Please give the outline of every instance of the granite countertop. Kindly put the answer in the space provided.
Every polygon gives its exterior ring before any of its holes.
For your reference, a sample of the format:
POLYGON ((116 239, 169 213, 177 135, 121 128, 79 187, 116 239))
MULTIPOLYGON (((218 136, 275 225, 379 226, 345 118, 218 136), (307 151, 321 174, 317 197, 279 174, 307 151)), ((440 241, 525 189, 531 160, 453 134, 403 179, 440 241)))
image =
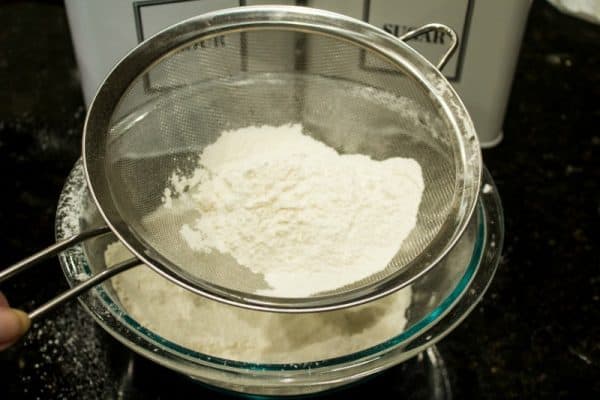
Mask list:
MULTIPOLYGON (((542 0, 534 2, 520 57, 504 127, 504 141, 497 147, 484 151, 484 159, 499 188, 506 214, 506 239, 503 259, 488 293, 473 313, 454 331, 438 344, 438 349, 445 362, 454 398, 506 399, 600 398, 600 263, 595 245, 600 207, 598 155, 600 104, 600 27, 561 14, 542 0)), ((2 196, 0 254, 5 266, 52 242, 55 208, 64 180, 80 154, 80 136, 85 112, 64 10, 61 2, 11 1, 0 6, 0 167, 8 187, 2 196)), ((17 347, 0 354, 0 398, 115 398, 119 392, 125 398, 167 397, 154 385, 131 396, 115 387, 122 357, 134 360, 143 372, 173 385, 184 385, 182 378, 131 355, 128 350, 105 334, 75 301, 36 324, 27 339, 17 347)), ((1 286, 11 303, 28 310, 67 287, 57 262, 54 258, 1 286)), ((395 375, 408 373, 400 366, 377 380, 378 388, 391 386, 395 375)), ((197 394, 218 395, 196 386, 197 394)), ((367 385, 357 393, 369 393, 367 385)))

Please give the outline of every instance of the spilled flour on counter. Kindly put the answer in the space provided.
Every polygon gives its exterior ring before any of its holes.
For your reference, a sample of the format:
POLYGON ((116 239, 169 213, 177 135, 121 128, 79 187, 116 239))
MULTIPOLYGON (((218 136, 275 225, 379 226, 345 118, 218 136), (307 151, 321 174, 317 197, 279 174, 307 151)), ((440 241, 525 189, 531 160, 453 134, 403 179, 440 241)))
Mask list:
POLYGON ((201 153, 195 171, 186 175, 176 170, 163 197, 163 210, 181 214, 187 209, 195 210, 197 217, 182 224, 178 233, 190 248, 201 255, 216 251, 232 256, 239 264, 264 277, 269 288, 257 290, 256 293, 285 297, 302 297, 339 288, 368 277, 385 269, 415 225, 424 185, 420 166, 415 160, 397 157, 379 161, 360 154, 338 154, 336 150, 304 134, 301 124, 251 127, 222 132, 218 139, 201 153))
MULTIPOLYGON (((146 266, 139 266, 118 275, 110 281, 126 312, 144 327, 170 341, 192 350, 216 357, 240 361, 264 363, 296 363, 314 361, 346 355, 381 343, 401 333, 406 325, 406 311, 411 301, 411 288, 407 287, 389 296, 365 305, 337 311, 296 315, 253 311, 226 305, 196 295, 166 280, 146 266)), ((106 264, 110 266, 130 258, 132 254, 119 242, 113 242, 105 251, 106 264)))

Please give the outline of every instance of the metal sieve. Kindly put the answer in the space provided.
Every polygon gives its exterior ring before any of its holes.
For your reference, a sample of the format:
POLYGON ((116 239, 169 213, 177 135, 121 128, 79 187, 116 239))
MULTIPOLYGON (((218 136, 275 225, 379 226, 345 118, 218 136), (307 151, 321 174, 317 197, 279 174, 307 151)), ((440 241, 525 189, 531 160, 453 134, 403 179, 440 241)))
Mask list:
MULTIPOLYGON (((461 100, 439 71, 458 45, 455 33, 443 25, 429 24, 402 36, 400 40, 368 24, 345 16, 312 8, 284 6, 254 6, 223 10, 189 19, 166 29, 138 46, 116 65, 102 84, 88 112, 83 134, 83 159, 90 192, 109 229, 100 229, 101 233, 112 231, 138 259, 166 278, 195 293, 222 302, 251 309, 285 312, 309 312, 331 310, 361 304, 384 296, 408 285, 435 266, 453 247, 468 224, 478 198, 482 165, 477 134, 461 100), (381 273, 332 291, 301 298, 257 295, 262 280, 224 254, 192 255, 185 240, 175 240, 185 217, 175 212, 163 214, 159 223, 147 224, 148 217, 160 207, 164 189, 173 171, 192 171, 202 150, 217 139, 221 131, 255 125, 278 125, 301 122, 307 133, 342 153, 361 153, 379 161, 394 156, 415 158, 422 167, 425 185, 416 227, 398 249, 396 256, 381 273), (431 30, 443 31, 451 41, 437 68, 404 42, 431 30)), ((60 302, 139 262, 132 260, 91 279, 60 297, 60 302)), ((0 280, 26 267, 43 255, 53 254, 82 238, 58 244, 2 273, 0 280)), ((31 315, 35 317, 58 303, 53 301, 31 315)))

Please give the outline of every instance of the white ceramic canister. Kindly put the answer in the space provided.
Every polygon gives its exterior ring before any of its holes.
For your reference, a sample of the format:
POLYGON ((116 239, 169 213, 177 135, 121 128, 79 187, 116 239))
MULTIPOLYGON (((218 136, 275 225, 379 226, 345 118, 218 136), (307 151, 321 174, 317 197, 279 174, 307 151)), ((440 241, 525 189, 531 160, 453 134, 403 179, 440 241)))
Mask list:
MULTIPOLYGON (((65 0, 66 7, 82 83, 85 102, 89 104, 97 88, 113 65, 138 43, 170 25, 192 16, 219 9, 246 5, 275 4, 304 5, 342 13, 371 23, 397 36, 415 27, 432 22, 444 23, 454 29, 459 37, 459 48, 443 71, 459 93, 473 119, 483 147, 491 147, 502 139, 502 125, 523 33, 532 0, 301 0, 293 1, 213 0, 65 0)), ((442 34, 431 32, 409 43, 431 61, 438 60, 447 47, 447 38, 442 34)), ((224 45, 217 39, 212 43, 205 43, 207 47, 224 45)), ((368 64, 357 67, 368 69, 368 64)), ((371 71, 376 74, 386 71, 371 71)))

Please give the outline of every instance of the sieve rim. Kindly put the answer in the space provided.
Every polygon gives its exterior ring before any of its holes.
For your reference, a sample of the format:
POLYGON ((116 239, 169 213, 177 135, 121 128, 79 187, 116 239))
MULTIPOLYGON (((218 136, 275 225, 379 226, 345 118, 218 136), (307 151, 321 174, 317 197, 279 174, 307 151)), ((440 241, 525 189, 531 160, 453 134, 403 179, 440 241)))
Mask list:
POLYGON ((455 245, 465 230, 476 207, 482 176, 481 151, 473 123, 460 98, 440 71, 408 44, 376 27, 350 17, 328 11, 296 6, 249 6, 220 10, 184 20, 160 32, 141 43, 117 63, 100 86, 90 106, 83 128, 82 151, 85 176, 92 198, 101 216, 120 241, 139 259, 165 278, 192 292, 217 301, 235 306, 262 311, 296 313, 328 311, 355 306, 386 296, 412 283, 437 265, 455 245), (454 198, 451 210, 436 235, 423 252, 399 270, 381 280, 341 293, 300 298, 272 297, 241 292, 203 281, 190 279, 175 270, 166 259, 149 247, 129 229, 114 203, 107 178, 104 150, 111 117, 122 96, 136 79, 150 67, 192 41, 225 33, 266 28, 271 29, 283 29, 325 34, 373 51, 407 73, 427 90, 431 99, 451 124, 453 136, 458 142, 457 167, 462 165, 464 173, 457 185, 464 185, 459 201, 454 198), (450 225, 450 215, 458 216, 457 221, 450 225), (441 241, 440 234, 449 234, 441 241))

